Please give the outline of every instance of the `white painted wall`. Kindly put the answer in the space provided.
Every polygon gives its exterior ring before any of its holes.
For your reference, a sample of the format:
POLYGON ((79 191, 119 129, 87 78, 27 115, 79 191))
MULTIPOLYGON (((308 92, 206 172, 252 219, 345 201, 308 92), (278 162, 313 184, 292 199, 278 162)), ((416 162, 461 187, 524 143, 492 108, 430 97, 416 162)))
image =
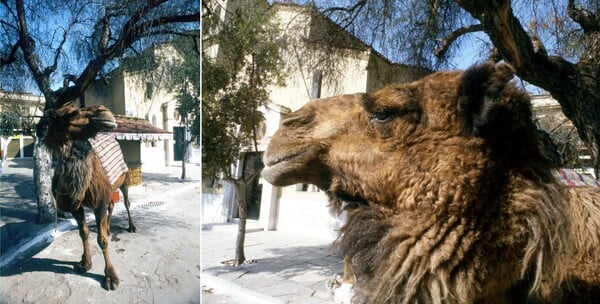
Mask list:
POLYGON ((281 197, 279 201, 279 210, 277 224, 277 230, 304 233, 311 235, 334 237, 338 234, 335 229, 340 226, 336 218, 330 214, 326 195, 322 192, 297 192, 295 186, 281 188, 281 197))
MULTIPOLYGON (((261 181, 263 185, 259 223, 264 230, 283 230, 327 236, 333 236, 337 234, 333 228, 341 226, 339 221, 329 213, 327 197, 323 192, 302 192, 296 191, 296 186, 285 187, 281 188, 272 186, 265 181, 261 181)), ((266 121, 266 128, 265 137, 260 141, 259 150, 265 150, 271 137, 279 127, 282 119, 286 113, 297 110, 306 104, 311 99, 313 76, 317 71, 308 69, 306 62, 309 58, 302 58, 298 51, 292 47, 288 47, 282 54, 287 70, 285 86, 281 87, 274 86, 270 87, 269 104, 261 110, 264 114, 266 121)), ((367 69, 371 52, 368 48, 362 51, 355 49, 338 49, 339 53, 338 72, 328 72, 323 69, 323 79, 321 85, 321 98, 367 91, 369 73, 367 69)), ((293 5, 275 5, 276 14, 279 19, 279 25, 290 43, 309 35, 310 18, 304 7, 293 5)), ((205 211, 206 220, 214 220, 208 215, 227 209, 230 204, 227 198, 221 201, 221 207, 217 206, 218 199, 203 195, 203 205, 210 210, 205 211)))
MULTIPOLYGON (((266 230, 274 229, 300 233, 315 234, 332 237, 338 234, 333 227, 339 227, 339 221, 329 213, 327 196, 322 192, 302 192, 296 191, 296 186, 282 187, 273 187, 263 180, 263 189, 259 224, 266 230)), ((271 87, 270 104, 267 108, 262 110, 265 115, 267 126, 266 135, 260 147, 265 150, 269 140, 279 127, 283 114, 289 110, 296 111, 310 101, 314 71, 306 70, 302 65, 303 59, 292 49, 285 52, 284 56, 286 61, 288 72, 284 87, 271 87)), ((335 75, 322 70, 323 76, 321 88, 321 98, 366 91, 368 74, 367 69, 369 52, 362 52, 354 50, 345 50, 338 63, 343 73, 335 75)), ((307 35, 309 19, 301 7, 291 6, 281 6, 277 13, 280 25, 287 35, 295 36, 300 35, 307 35)))
POLYGON ((231 199, 232 187, 228 184, 224 182, 223 188, 203 191, 202 195, 201 208, 202 222, 203 226, 211 224, 227 223, 231 218, 231 204, 233 200, 231 199))

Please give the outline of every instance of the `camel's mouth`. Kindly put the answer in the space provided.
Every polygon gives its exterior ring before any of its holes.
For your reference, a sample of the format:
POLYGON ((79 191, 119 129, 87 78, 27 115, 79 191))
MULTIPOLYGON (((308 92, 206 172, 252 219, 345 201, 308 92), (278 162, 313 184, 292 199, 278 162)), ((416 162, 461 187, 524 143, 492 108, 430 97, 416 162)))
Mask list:
POLYGON ((304 153, 304 149, 287 155, 279 156, 267 152, 263 160, 265 166, 261 174, 268 182, 276 186, 287 186, 296 183, 295 181, 294 174, 301 165, 302 161, 299 157, 304 153))
POLYGON ((117 126, 116 122, 113 120, 100 118, 94 117, 95 118, 91 118, 91 120, 95 125, 105 127, 103 128, 110 129, 115 129, 117 126))
POLYGON ((263 160, 265 167, 262 171, 262 177, 275 186, 286 186, 298 183, 310 183, 319 186, 324 186, 328 184, 330 179, 330 175, 326 166, 319 160, 319 156, 322 149, 316 146, 310 146, 301 147, 284 154, 274 153, 268 149, 265 154, 263 160))

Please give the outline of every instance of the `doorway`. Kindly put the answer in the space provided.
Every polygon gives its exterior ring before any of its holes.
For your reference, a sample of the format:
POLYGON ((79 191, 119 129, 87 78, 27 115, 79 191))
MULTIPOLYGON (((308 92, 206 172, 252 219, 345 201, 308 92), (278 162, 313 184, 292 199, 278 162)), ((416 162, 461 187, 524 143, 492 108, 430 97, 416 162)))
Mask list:
MULTIPOLYGON (((246 200, 249 220, 258 220, 260 215, 260 208, 262 193, 262 184, 259 183, 260 175, 256 175, 247 187, 249 187, 246 200)), ((246 152, 242 157, 243 174, 251 174, 258 170, 262 170, 263 165, 262 162, 262 152, 246 152)), ((233 210, 233 218, 239 218, 237 204, 236 204, 233 210)))

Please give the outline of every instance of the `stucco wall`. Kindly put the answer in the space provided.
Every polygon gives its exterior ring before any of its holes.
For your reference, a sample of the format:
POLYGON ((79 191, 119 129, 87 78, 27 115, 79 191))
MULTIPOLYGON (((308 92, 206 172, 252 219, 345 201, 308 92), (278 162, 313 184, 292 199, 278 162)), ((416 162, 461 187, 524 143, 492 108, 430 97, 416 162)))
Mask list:
POLYGON ((291 186, 282 188, 282 194, 279 203, 279 209, 277 225, 277 230, 319 235, 333 237, 337 235, 336 228, 339 227, 339 221, 329 213, 327 198, 323 192, 297 192, 295 186, 291 186))

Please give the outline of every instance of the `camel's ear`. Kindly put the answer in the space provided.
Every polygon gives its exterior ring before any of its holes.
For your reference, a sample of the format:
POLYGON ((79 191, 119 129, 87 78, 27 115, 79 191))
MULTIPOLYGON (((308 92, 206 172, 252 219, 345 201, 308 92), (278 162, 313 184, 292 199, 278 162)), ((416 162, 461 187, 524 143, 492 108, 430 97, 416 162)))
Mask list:
POLYGON ((463 75, 458 91, 458 112, 463 124, 463 135, 475 135, 485 137, 505 123, 510 120, 511 110, 506 107, 505 98, 515 91, 514 86, 508 84, 514 75, 515 71, 513 67, 505 63, 501 63, 495 64, 491 62, 471 67, 463 75))

